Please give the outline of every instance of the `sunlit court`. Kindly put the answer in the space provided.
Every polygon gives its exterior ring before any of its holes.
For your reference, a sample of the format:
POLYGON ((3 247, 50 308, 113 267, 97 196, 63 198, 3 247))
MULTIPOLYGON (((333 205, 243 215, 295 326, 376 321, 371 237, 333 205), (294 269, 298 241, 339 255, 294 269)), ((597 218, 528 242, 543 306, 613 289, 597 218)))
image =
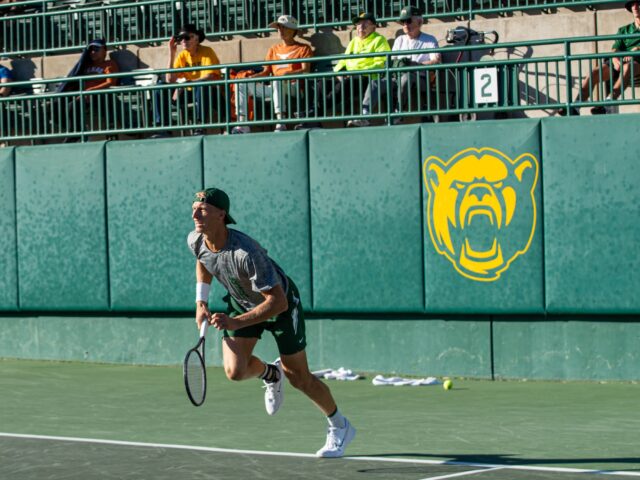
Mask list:
POLYGON ((142 478, 172 479, 177 478, 231 479, 247 478, 426 479, 462 477, 496 479, 572 479, 614 476, 632 478, 640 476, 637 448, 637 385, 628 383, 481 381, 457 379, 450 391, 439 385, 420 387, 375 387, 370 377, 352 382, 329 381, 359 432, 345 459, 316 459, 311 453, 323 439, 321 414, 309 414, 307 400, 289 388, 279 418, 263 414, 261 389, 251 381, 231 386, 219 368, 209 368, 209 395, 203 406, 195 409, 185 396, 180 368, 5 360, 0 363, 2 394, 0 476, 7 479, 142 478))
POLYGON ((640 477, 640 257, 638 253, 640 189, 640 0, 0 0, 0 480, 445 480, 566 480, 640 477))

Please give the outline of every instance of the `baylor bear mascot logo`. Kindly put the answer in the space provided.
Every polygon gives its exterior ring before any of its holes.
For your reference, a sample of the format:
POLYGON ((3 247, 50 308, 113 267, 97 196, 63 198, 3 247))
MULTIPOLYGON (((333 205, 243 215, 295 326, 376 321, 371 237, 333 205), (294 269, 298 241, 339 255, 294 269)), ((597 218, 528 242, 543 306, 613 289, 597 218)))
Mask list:
POLYGON ((423 177, 428 193, 427 215, 429 232, 433 243, 438 253, 445 256, 464 277, 479 281, 496 281, 516 258, 528 250, 534 233, 536 221, 536 208, 535 191, 538 175, 538 163, 534 155, 524 153, 514 160, 497 150, 490 148, 470 148, 455 154, 447 163, 432 155, 423 164, 423 177))

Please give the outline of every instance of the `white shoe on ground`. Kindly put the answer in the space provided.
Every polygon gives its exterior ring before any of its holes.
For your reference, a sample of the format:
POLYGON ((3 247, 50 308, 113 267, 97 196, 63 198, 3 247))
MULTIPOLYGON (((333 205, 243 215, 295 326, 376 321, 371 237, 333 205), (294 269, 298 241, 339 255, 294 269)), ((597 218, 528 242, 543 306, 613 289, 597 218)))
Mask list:
POLYGON ((275 132, 280 132, 287 131, 287 126, 284 124, 276 124, 275 128, 274 129, 275 132))
POLYGON ((281 365, 281 361, 279 357, 273 363, 279 371, 279 379, 277 382, 269 383, 263 380, 265 391, 265 406, 266 410, 269 415, 275 415, 279 409, 283 401, 284 394, 283 389, 284 380, 285 376, 281 365))
POLYGON ((354 439, 356 432, 355 428, 351 425, 349 421, 345 419, 346 420, 346 424, 344 428, 329 427, 325 445, 315 453, 317 457, 328 458, 336 458, 344 456, 344 451, 348 444, 354 439))
POLYGON ((361 119, 354 119, 356 120, 351 120, 347 122, 347 127, 366 127, 370 125, 369 121, 365 119, 359 120, 361 119))
POLYGON ((246 126, 235 126, 237 127, 233 127, 231 131, 231 134, 243 134, 250 133, 251 131, 250 127, 246 126))

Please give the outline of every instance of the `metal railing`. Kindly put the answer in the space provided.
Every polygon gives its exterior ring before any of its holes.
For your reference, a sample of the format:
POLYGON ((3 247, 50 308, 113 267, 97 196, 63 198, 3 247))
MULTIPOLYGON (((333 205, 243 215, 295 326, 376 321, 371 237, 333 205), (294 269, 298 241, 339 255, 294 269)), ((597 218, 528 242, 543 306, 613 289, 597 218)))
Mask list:
MULTIPOLYGON (((394 52, 368 54, 361 57, 387 56, 385 67, 377 70, 333 72, 328 65, 340 59, 354 57, 343 55, 305 59, 314 66, 312 73, 279 77, 241 78, 235 76, 235 72, 253 68, 259 64, 231 64, 219 66, 224 73, 220 80, 193 83, 149 84, 149 74, 162 76, 166 73, 210 69, 206 67, 129 72, 108 75, 75 77, 77 90, 60 93, 22 94, 0 98, 0 140, 5 142, 19 140, 87 140, 92 136, 116 136, 122 134, 145 136, 160 133, 196 133, 200 130, 232 134, 234 127, 270 129, 279 124, 292 128, 298 123, 304 128, 316 126, 341 126, 348 121, 393 124, 408 117, 418 117, 422 120, 455 121, 485 116, 523 116, 526 110, 552 114, 562 111, 571 115, 573 108, 640 104, 640 96, 636 88, 640 85, 640 52, 585 54, 572 54, 575 44, 636 37, 607 36, 443 48, 423 51, 439 51, 444 58, 455 58, 460 61, 427 66, 404 66, 393 61, 394 52), (486 56, 490 49, 495 52, 524 52, 543 45, 556 45, 563 53, 551 56, 498 59, 486 56), (104 90, 84 91, 85 82, 106 77, 119 78, 120 86, 104 90), (618 79, 605 65, 625 56, 636 60, 626 64, 629 78, 618 79), (620 96, 614 100, 606 99, 617 83, 621 81, 620 96), (281 115, 276 114, 273 99, 274 90, 279 93, 281 115), (592 76, 595 65, 605 72, 600 83, 592 76), (594 97, 586 98, 580 93, 581 81, 594 97), (406 76, 405 90, 401 90, 402 76, 406 76), (247 93, 243 103, 240 92, 247 93)), ((48 79, 35 82, 16 82, 7 85, 43 91, 46 84, 52 91, 57 83, 71 79, 48 79)), ((292 61, 275 61, 260 64, 284 64, 292 61)))
POLYGON ((417 0, 408 2, 397 0, 139 0, 31 0, 0 5, 0 56, 48 55, 76 51, 86 45, 92 38, 105 38, 110 46, 138 44, 154 44, 167 40, 184 23, 195 23, 210 38, 222 37, 239 34, 265 34, 273 30, 267 26, 281 14, 293 14, 304 28, 318 28, 325 27, 340 28, 351 24, 351 18, 363 11, 373 12, 381 23, 395 21, 405 3, 410 3, 419 7, 426 18, 450 18, 467 19, 479 14, 502 14, 533 9, 549 10, 560 7, 591 7, 609 4, 620 5, 613 0, 417 0))

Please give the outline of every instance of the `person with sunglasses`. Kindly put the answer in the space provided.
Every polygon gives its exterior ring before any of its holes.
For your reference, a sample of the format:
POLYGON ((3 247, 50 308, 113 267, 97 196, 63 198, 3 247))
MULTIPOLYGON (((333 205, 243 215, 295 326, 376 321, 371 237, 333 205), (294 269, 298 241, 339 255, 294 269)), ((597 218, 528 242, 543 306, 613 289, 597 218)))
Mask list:
MULTIPOLYGON (((367 116, 373 113, 379 113, 377 108, 380 92, 385 92, 384 81, 378 73, 372 74, 363 73, 369 70, 384 69, 387 56, 363 57, 359 54, 364 54, 389 52, 391 49, 386 38, 376 31, 378 21, 373 13, 363 12, 351 19, 356 33, 347 46, 344 54, 352 56, 338 61, 332 70, 339 75, 325 79, 318 79, 315 86, 317 101, 308 112, 309 120, 315 117, 327 117, 338 116, 340 108, 344 116, 358 114, 352 104, 355 98, 362 116, 367 116), (363 72, 355 75, 351 72, 363 72)), ((347 121, 347 127, 362 127, 370 125, 368 118, 360 118, 347 121)), ((322 125, 318 121, 307 121, 294 126, 296 130, 318 128, 322 125)))
MULTIPOLYGON (((195 123, 199 124, 209 121, 209 113, 207 109, 210 97, 214 106, 219 103, 219 88, 212 86, 191 86, 185 85, 180 88, 172 89, 158 89, 154 91, 154 125, 167 125, 171 110, 171 105, 178 105, 178 112, 188 113, 186 105, 191 102, 195 102, 195 123)), ((170 38, 168 64, 167 68, 176 69, 191 67, 212 66, 221 64, 213 48, 201 44, 206 38, 204 32, 200 30, 193 24, 185 24, 177 34, 170 38), (183 50, 178 54, 177 49, 179 44, 183 50)), ((160 83, 173 83, 182 84, 187 83, 219 80, 221 77, 219 68, 178 72, 168 72, 160 83)), ((164 131, 152 136, 154 138, 170 137, 170 132, 164 131)), ((193 130, 194 135, 204 135, 204 128, 198 127, 193 130)))
MULTIPOLYGON (((407 52, 406 54, 392 56, 392 63, 394 67, 432 65, 441 63, 441 54, 437 52, 411 53, 410 51, 438 48, 438 42, 435 37, 422 31, 424 20, 419 9, 413 6, 407 6, 402 9, 398 21, 402 26, 404 33, 394 40, 392 51, 397 52, 407 52)), ((434 82, 435 74, 433 70, 427 81, 427 70, 414 70, 412 71, 399 72, 399 87, 396 112, 401 111, 406 111, 406 104, 409 98, 422 98, 425 90, 429 91, 429 85, 434 82)), ((402 122, 402 117, 395 117, 392 124, 398 124, 402 122)))
MULTIPOLYGON (((60 84, 57 89, 58 93, 81 90, 86 91, 102 90, 118 85, 118 79, 113 77, 89 79, 84 81, 72 80, 78 77, 87 76, 106 75, 119 72, 118 64, 112 59, 107 59, 107 46, 104 39, 93 39, 86 47, 77 62, 67 76, 68 80, 60 84)), ((115 119, 116 113, 111 110, 111 104, 108 95, 91 95, 70 97, 63 97, 66 104, 67 131, 70 133, 82 130, 82 125, 88 112, 102 118, 115 119), (80 105, 81 97, 84 101, 84 108, 85 116, 80 114, 81 110, 80 105)), ((77 136, 67 136, 63 142, 68 143, 76 142, 81 139, 77 136)))

